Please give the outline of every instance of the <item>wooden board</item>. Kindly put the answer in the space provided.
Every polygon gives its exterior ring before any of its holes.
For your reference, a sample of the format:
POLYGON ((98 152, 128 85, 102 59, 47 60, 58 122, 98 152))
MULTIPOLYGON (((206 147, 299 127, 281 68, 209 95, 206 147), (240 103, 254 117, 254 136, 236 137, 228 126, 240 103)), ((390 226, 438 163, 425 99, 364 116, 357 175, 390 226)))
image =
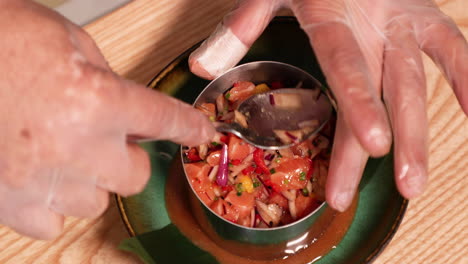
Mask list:
MULTIPOLYGON (((407 214, 401 227, 392 241, 380 257, 376 260, 374 264, 403 263, 437 264, 442 263, 468 263, 468 159, 468 120, 461 110, 450 88, 436 67, 428 58, 424 56, 428 85, 428 115, 430 127, 430 183, 428 189, 423 196, 410 202, 407 214)), ((162 0, 158 1, 141 0, 134 1, 111 14, 87 26, 86 29, 96 41, 113 69, 120 74, 141 83, 145 84, 167 64, 179 54, 209 34, 235 1, 228 0, 162 0)), ((127 236, 124 226, 121 222, 114 201, 109 209, 102 217, 92 220, 67 219, 64 233, 52 242, 35 241, 18 235, 6 227, 0 227, 0 263, 139 263, 134 256, 117 250, 118 243, 127 236)), ((438 3, 444 12, 453 17, 466 36, 468 36, 468 0, 439 0, 438 3)))

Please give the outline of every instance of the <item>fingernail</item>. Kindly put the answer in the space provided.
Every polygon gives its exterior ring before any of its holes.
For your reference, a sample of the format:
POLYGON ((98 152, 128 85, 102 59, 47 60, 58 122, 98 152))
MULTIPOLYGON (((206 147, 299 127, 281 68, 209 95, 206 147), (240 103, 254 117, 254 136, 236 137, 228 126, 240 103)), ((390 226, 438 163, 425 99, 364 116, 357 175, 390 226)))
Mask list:
POLYGON ((371 143, 372 141, 374 145, 380 149, 384 149, 389 147, 391 144, 392 140, 392 136, 390 132, 389 131, 385 131, 381 128, 377 127, 374 127, 369 130, 368 134, 368 138, 371 143))
POLYGON ((407 164, 402 167, 399 178, 407 187, 406 194, 407 198, 413 198, 418 196, 423 193, 427 183, 426 170, 422 166, 418 165, 409 165, 407 164))
POLYGON ((354 195, 354 190, 348 190, 337 194, 334 200, 334 208, 339 211, 342 212, 344 212, 349 206, 350 205, 354 195))

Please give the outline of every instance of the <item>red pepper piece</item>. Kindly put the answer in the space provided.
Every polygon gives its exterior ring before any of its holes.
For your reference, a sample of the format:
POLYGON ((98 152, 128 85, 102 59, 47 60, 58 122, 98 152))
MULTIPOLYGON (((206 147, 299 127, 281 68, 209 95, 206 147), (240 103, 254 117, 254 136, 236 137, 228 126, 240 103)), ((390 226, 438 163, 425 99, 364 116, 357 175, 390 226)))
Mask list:
POLYGON ((242 172, 244 175, 248 175, 252 173, 255 169, 253 166, 250 166, 242 170, 242 172))
POLYGON ((272 180, 266 179, 268 180, 264 180, 264 184, 267 186, 271 187, 272 190, 276 192, 280 193, 282 190, 280 186, 272 182, 270 181, 272 180))
POLYGON ((202 160, 198 154, 197 150, 195 148, 191 148, 187 153, 187 158, 191 161, 193 162, 200 161, 202 160))
POLYGON ((228 144, 229 140, 228 136, 225 135, 220 137, 220 141, 226 144, 228 144))
POLYGON ((268 168, 265 163, 264 158, 264 152, 262 149, 256 148, 253 154, 253 159, 257 167, 256 171, 258 174, 257 169, 258 169, 263 173, 269 175, 270 173, 269 169, 268 168))
POLYGON ((240 164, 241 164, 241 160, 237 159, 235 159, 231 161, 231 164, 236 166, 240 164))
POLYGON ((279 89, 284 87, 283 83, 279 81, 272 81, 270 85, 271 89, 279 89))
POLYGON ((224 191, 229 192, 233 190, 233 186, 231 185, 228 185, 221 187, 222 191, 224 191))

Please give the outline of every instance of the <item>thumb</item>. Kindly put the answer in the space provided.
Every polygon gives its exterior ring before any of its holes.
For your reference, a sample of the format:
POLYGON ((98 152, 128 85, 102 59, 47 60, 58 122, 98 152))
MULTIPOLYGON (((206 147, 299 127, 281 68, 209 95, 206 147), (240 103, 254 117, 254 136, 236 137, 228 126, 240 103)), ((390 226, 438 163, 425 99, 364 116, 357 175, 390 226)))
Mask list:
POLYGON ((223 20, 223 21, 210 36, 210 37, 203 42, 199 48, 192 53, 189 59, 190 68, 193 73, 205 79, 214 79, 238 63, 247 52, 255 40, 259 37, 280 7, 283 1, 279 0, 266 1, 262 0, 245 0, 240 2, 223 20))
POLYGON ((122 100, 120 106, 124 111, 125 118, 122 119, 127 130, 127 136, 146 139, 159 140, 169 140, 183 145, 192 146, 208 142, 215 136, 215 129, 207 117, 190 105, 162 93, 123 79, 124 84, 122 100))

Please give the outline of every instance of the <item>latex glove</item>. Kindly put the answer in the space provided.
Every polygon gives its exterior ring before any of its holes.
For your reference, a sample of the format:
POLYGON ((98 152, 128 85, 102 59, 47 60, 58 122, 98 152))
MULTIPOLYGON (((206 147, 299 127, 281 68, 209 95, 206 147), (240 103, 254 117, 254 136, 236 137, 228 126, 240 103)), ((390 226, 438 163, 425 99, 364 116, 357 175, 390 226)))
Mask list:
POLYGON ((109 67, 93 41, 84 31, 58 14, 31 1, 17 0, 0 0, 0 48, 2 56, 0 63, 0 150, 0 223, 11 227, 19 232, 36 238, 49 239, 58 235, 62 229, 64 216, 96 217, 102 213, 108 205, 109 197, 108 192, 115 192, 125 196, 140 192, 149 178, 150 166, 147 154, 136 143, 128 142, 129 138, 145 138, 170 140, 187 145, 197 145, 210 140, 215 132, 209 121, 201 114, 190 106, 160 93, 118 77, 109 67))
POLYGON ((327 201, 333 208, 343 211, 349 206, 356 191, 369 154, 373 156, 380 156, 388 152, 392 141, 393 127, 395 175, 396 184, 403 196, 412 198, 423 193, 427 180, 428 124, 426 114, 426 96, 425 77, 420 50, 428 54, 441 69, 452 87, 464 111, 468 113, 468 48, 466 40, 451 19, 442 13, 432 0, 271 0, 251 0, 240 2, 215 31, 190 57, 191 70, 200 76, 210 79, 219 75, 237 63, 268 24, 277 10, 283 7, 290 7, 307 34, 328 82, 337 99, 339 109, 337 125, 326 190, 327 201))

